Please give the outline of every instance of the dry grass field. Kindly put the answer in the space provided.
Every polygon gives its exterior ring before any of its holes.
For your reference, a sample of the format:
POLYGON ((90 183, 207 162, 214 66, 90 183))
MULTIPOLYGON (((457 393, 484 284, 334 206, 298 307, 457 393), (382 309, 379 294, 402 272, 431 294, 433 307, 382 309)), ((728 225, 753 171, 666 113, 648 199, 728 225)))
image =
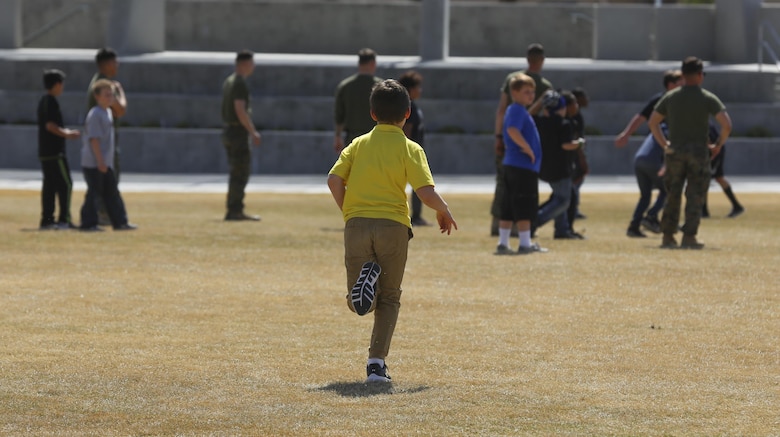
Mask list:
MULTIPOLYGON (((703 251, 660 250, 660 237, 632 240, 623 235, 636 198, 635 194, 583 194, 587 241, 553 241, 550 225, 539 230, 540 241, 551 252, 519 257, 493 257, 496 240, 487 236, 489 195, 446 195, 461 229, 448 238, 431 228, 417 229, 411 243, 400 318, 388 361, 394 384, 363 384, 371 315, 361 318, 349 312, 344 299, 346 291, 340 214, 328 195, 249 194, 248 211, 262 214, 261 223, 223 223, 223 194, 124 194, 131 220, 141 227, 134 232, 37 231, 39 192, 0 190, 0 435, 407 436, 622 435, 779 436, 780 425, 780 194, 739 194, 748 212, 735 220, 719 218, 728 212, 725 197, 714 187, 710 198, 713 218, 703 222, 700 239, 708 245, 703 251)), ((72 213, 77 214, 84 194, 76 193, 72 213)))

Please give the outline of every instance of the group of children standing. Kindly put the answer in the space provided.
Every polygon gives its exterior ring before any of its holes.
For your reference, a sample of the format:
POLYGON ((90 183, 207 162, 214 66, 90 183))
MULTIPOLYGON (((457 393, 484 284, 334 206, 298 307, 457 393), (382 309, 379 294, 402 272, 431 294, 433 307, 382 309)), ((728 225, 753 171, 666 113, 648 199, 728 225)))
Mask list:
MULTIPOLYGON (((47 93, 39 101, 37 112, 38 126, 38 156, 42 166, 43 184, 41 197, 42 211, 39 230, 78 229, 84 231, 100 231, 104 229, 99 226, 99 213, 104 211, 114 230, 134 230, 136 226, 128 222, 125 206, 118 188, 117 176, 115 172, 116 139, 114 117, 112 106, 118 92, 123 97, 123 92, 117 83, 97 74, 90 84, 89 93, 90 108, 85 119, 83 131, 65 128, 62 114, 57 98, 63 93, 65 76, 61 70, 51 69, 43 72, 43 83, 47 93), (65 147, 66 139, 82 139, 80 162, 87 187, 87 192, 80 213, 80 226, 75 225, 69 213, 72 193, 72 180, 65 147), (55 222, 55 202, 59 201, 59 214, 55 222)), ((116 63, 116 53, 109 49, 101 49, 96 57, 99 66, 108 62, 116 63)))

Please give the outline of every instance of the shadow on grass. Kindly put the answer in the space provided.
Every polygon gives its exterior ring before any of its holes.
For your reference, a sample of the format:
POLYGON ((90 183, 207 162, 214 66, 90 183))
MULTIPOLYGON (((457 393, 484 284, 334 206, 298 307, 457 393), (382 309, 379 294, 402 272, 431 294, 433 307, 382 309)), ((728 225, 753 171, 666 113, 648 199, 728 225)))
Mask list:
POLYGON ((322 227, 321 229, 320 227, 320 231, 325 232, 335 232, 342 233, 344 232, 344 228, 343 227, 337 228, 322 227))
POLYGON ((409 388, 398 387, 390 383, 375 383, 353 382, 335 382, 322 387, 317 388, 316 390, 328 392, 333 392, 341 396, 354 398, 367 397, 379 395, 407 393, 415 393, 424 391, 430 388, 426 386, 420 386, 409 388))

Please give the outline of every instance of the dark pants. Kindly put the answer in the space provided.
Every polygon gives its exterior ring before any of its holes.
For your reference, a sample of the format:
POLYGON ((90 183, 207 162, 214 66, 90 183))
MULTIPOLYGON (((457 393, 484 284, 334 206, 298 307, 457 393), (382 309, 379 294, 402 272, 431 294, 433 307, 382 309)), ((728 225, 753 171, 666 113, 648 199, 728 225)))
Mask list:
POLYGON ((640 192, 640 198, 636 206, 630 225, 633 228, 638 228, 645 213, 647 211, 647 217, 657 219, 658 214, 663 207, 666 197, 666 191, 663 185, 663 181, 658 175, 659 169, 652 166, 637 164, 635 167, 635 173, 640 192), (648 212, 648 209, 652 199, 652 193, 653 189, 658 189, 659 193, 653 205, 648 212))
POLYGON ((66 157, 61 156, 54 158, 41 160, 43 176, 43 181, 41 195, 42 209, 41 226, 54 224, 55 199, 58 199, 60 208, 58 222, 63 223, 71 223, 70 208, 72 189, 72 182, 70 170, 66 157))
POLYGON ((222 141, 227 153, 229 168, 229 182, 227 198, 227 213, 236 214, 244 213, 244 205, 245 189, 249 179, 251 168, 251 156, 248 138, 248 132, 242 127, 230 127, 223 130, 222 141))
POLYGON ((84 177, 87 187, 84 203, 81 209, 81 228, 90 228, 98 225, 98 200, 101 200, 105 206, 112 225, 115 228, 128 223, 124 202, 121 197, 113 170, 109 168, 106 173, 102 173, 96 168, 83 168, 84 177))
POLYGON ((665 205, 661 225, 664 235, 672 235, 677 232, 681 209, 681 200, 683 187, 685 187, 686 204, 685 209, 685 223, 682 228, 683 233, 687 235, 696 236, 701 218, 702 208, 711 177, 710 168, 710 151, 704 146, 694 151, 685 151, 677 150, 673 153, 665 155, 666 174, 663 178, 668 197, 665 205))

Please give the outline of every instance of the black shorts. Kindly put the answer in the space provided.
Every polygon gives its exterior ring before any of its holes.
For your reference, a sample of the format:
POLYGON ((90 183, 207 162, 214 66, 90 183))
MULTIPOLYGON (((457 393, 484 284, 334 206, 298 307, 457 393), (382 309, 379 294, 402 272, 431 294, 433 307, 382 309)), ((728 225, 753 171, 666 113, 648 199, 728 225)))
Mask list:
POLYGON ((718 154, 711 161, 711 174, 712 178, 718 178, 724 176, 724 170, 723 166, 725 157, 725 145, 718 154))
POLYGON ((511 166, 504 166, 504 177, 503 181, 506 193, 501 206, 501 212, 500 219, 508 221, 535 220, 537 216, 539 202, 538 187, 538 174, 533 171, 511 166))

